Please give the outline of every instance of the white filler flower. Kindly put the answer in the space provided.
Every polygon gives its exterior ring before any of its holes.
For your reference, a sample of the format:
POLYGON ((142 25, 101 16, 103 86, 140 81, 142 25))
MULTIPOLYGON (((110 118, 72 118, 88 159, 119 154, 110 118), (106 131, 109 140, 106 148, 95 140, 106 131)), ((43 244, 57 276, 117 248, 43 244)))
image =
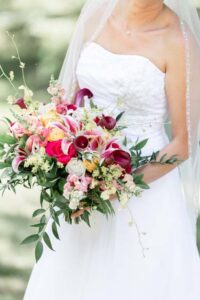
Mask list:
POLYGON ((74 159, 71 159, 69 163, 67 164, 66 169, 67 172, 72 175, 81 176, 85 175, 86 169, 82 161, 76 158, 72 158, 74 159))

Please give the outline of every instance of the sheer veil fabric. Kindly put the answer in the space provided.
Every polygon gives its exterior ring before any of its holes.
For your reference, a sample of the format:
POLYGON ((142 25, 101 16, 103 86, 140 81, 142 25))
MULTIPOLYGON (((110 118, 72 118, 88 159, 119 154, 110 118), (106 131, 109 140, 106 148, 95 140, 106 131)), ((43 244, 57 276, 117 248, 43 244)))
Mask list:
MULTIPOLYGON (((180 22, 180 26, 185 44, 185 65, 186 91, 185 95, 186 105, 186 113, 188 133, 188 140, 189 158, 184 162, 179 165, 179 169, 180 173, 184 196, 188 206, 188 211, 190 215, 194 231, 197 217, 200 210, 200 23, 195 5, 192 0, 167 0, 163 2, 178 15, 180 22)), ((73 35, 59 76, 59 81, 65 89, 67 98, 72 101, 77 86, 76 69, 79 58, 83 45, 87 42, 95 41, 95 40, 120 0, 88 0, 82 10, 73 35)))

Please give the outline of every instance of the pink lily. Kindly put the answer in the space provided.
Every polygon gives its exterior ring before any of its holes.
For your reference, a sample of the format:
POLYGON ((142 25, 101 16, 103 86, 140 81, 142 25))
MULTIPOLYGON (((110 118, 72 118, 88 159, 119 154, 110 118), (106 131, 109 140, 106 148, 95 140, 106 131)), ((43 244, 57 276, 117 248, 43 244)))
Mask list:
POLYGON ((56 127, 67 133, 68 131, 69 133, 69 127, 67 127, 63 125, 59 122, 53 122, 52 124, 51 122, 51 127, 56 127))
POLYGON ((72 144, 72 142, 66 139, 63 139, 61 143, 61 147, 64 154, 68 155, 69 149, 72 144))
POLYGON ((15 173, 19 173, 19 167, 22 162, 26 159, 26 156, 24 155, 19 155, 15 157, 12 162, 12 166, 13 170, 15 173))
POLYGON ((120 149, 120 147, 116 142, 115 144, 115 139, 112 140, 108 143, 101 156, 103 157, 101 158, 106 158, 110 156, 115 150, 120 149))
POLYGON ((91 150, 95 151, 95 149, 96 151, 98 147, 103 145, 103 141, 101 137, 99 136, 98 136, 94 138, 90 141, 90 146, 91 150))
POLYGON ((26 148, 29 152, 36 153, 37 153, 40 147, 45 146, 46 142, 44 141, 42 141, 40 137, 36 135, 33 135, 29 137, 26 142, 26 148))
POLYGON ((68 130, 74 134, 76 134, 80 129, 80 124, 79 126, 78 122, 75 121, 73 117, 69 116, 63 116, 63 121, 64 119, 65 125, 70 129, 68 130))

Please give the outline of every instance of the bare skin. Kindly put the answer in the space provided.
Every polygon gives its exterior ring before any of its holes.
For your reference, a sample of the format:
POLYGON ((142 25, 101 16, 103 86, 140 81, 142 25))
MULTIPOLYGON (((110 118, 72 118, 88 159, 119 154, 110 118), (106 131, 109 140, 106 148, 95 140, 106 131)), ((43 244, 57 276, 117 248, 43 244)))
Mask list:
MULTIPOLYGON (((160 152, 158 159, 167 152, 168 157, 176 154, 180 161, 185 161, 188 157, 188 139, 186 115, 186 98, 185 57, 184 40, 181 31, 178 17, 167 7, 164 5, 162 0, 121 0, 112 15, 96 40, 97 43, 109 51, 118 54, 136 54, 144 56, 150 59, 162 72, 166 73, 165 80, 165 86, 169 112, 172 124, 172 139, 160 152), (126 31, 131 31, 130 35, 125 34, 126 31)), ((140 168, 136 174, 144 173, 144 182, 150 183, 158 179, 169 172, 177 166, 177 164, 167 165, 153 164, 149 164, 140 168)), ((111 200, 116 199, 113 196, 111 200)))

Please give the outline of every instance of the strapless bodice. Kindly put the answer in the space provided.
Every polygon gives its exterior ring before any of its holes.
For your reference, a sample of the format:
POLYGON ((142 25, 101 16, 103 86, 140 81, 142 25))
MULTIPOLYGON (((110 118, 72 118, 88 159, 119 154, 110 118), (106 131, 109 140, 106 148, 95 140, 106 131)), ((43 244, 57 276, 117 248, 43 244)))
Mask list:
POLYGON ((89 42, 84 44, 77 67, 76 73, 80 88, 87 88, 91 90, 94 95, 94 102, 99 106, 104 108, 106 113, 115 113, 126 111, 121 121, 121 125, 126 125, 133 134, 138 135, 145 134, 149 135, 155 131, 162 130, 163 126, 168 116, 167 101, 165 91, 165 73, 160 70, 154 63, 144 56, 136 55, 129 55, 115 54, 107 50, 95 42, 89 42))

